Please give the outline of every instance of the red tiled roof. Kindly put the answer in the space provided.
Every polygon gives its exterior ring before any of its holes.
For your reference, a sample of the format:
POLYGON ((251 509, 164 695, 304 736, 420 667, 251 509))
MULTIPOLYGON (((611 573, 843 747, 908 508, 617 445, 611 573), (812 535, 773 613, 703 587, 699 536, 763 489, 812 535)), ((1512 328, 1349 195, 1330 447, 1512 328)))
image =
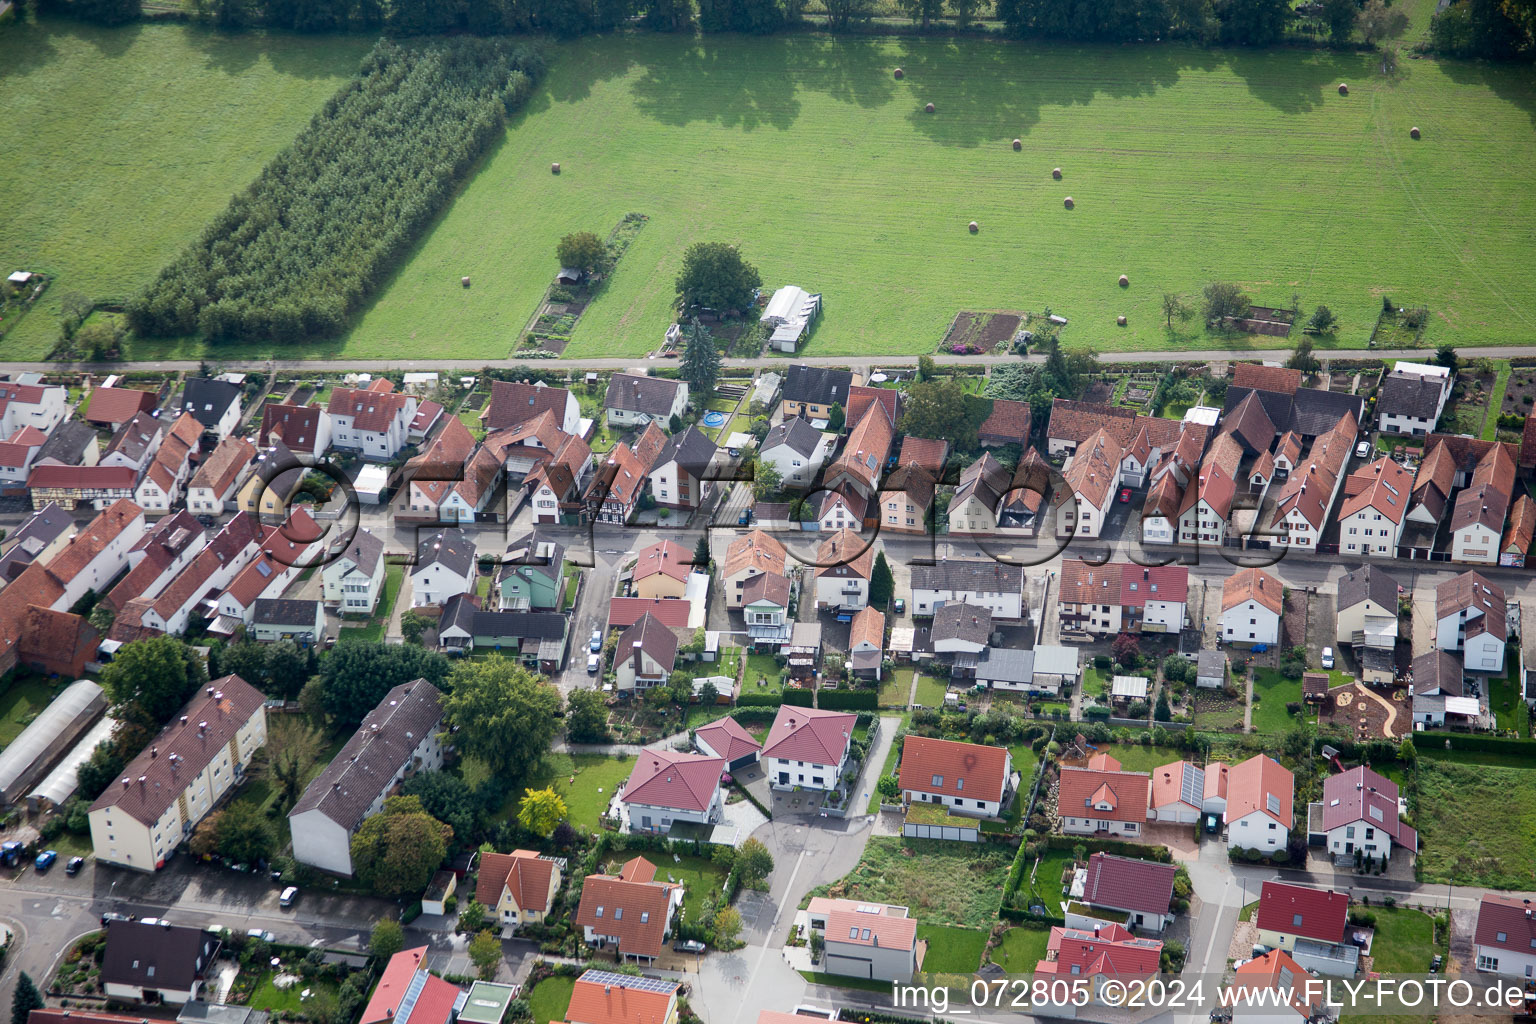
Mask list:
POLYGON ((852 531, 844 529, 832 534, 818 547, 816 576, 842 575, 869 580, 874 560, 873 544, 852 531), (848 573, 840 573, 838 569, 846 567, 848 573))
POLYGON ((1147 813, 1150 781, 1148 773, 1097 770, 1086 768, 1062 767, 1058 795, 1058 814, 1064 817, 1081 817, 1126 822, 1145 822, 1147 813))
POLYGON ((980 440, 1027 445, 1032 421, 1032 409, 1027 403, 994 398, 990 414, 978 430, 980 440))
POLYGON ((1182 802, 1199 810, 1201 802, 1197 792, 1196 797, 1192 802, 1186 798, 1186 781, 1193 783, 1199 780, 1203 786, 1203 780, 1195 777, 1203 774, 1198 766, 1186 761, 1179 761, 1158 767, 1152 773, 1151 808, 1161 808, 1182 802))
POLYGON ((1234 365, 1233 386, 1289 394, 1293 394, 1301 387, 1303 376, 1302 371, 1298 369, 1240 362, 1234 365))
POLYGON ((677 987, 674 983, 669 991, 655 991, 653 982, 646 979, 620 977, 618 981, 613 981, 611 975, 602 975, 595 971, 589 971, 576 980, 565 1015, 565 1024, 666 1024, 676 998, 677 987), (643 979, 646 983, 645 987, 636 987, 643 979))
POLYGON ((255 456, 256 447, 242 437, 225 437, 202 464, 192 478, 190 488, 207 488, 220 497, 227 492, 255 456))
POLYGON ((932 476, 937 477, 942 474, 950 443, 945 440, 908 436, 903 439, 898 458, 898 465, 904 467, 916 465, 932 476))
MULTIPOLYGON (((1290 1008, 1303 1019, 1308 1019, 1313 1015, 1304 995, 1311 975, 1283 950, 1276 949, 1248 961, 1235 970, 1233 991, 1240 995, 1261 990, 1291 991, 1290 1008)), ((1255 998, 1248 1000, 1240 998, 1235 1002, 1256 1007, 1267 1007, 1278 1005, 1255 998)), ((1259 1009, 1258 1014, 1269 1017, 1269 1010, 1259 1009)))
POLYGON ((871 405, 849 433, 844 448, 825 473, 825 480, 832 481, 841 474, 846 474, 867 491, 876 488, 893 440, 894 425, 884 406, 871 405))
POLYGON ((872 645, 878 651, 884 648, 885 615, 872 606, 867 606, 854 615, 851 621, 848 645, 851 650, 865 643, 872 645))
POLYGON ((738 759, 761 751, 761 746, 735 718, 728 716, 699 727, 695 732, 696 738, 704 742, 728 762, 733 762, 738 759))
POLYGON ((615 597, 610 599, 608 621, 608 628, 628 628, 648 613, 664 625, 673 629, 686 628, 691 608, 691 602, 678 598, 662 598, 652 599, 632 597, 615 597))
POLYGON ((597 934, 618 937, 620 951, 625 954, 655 957, 660 954, 674 885, 655 881, 655 866, 643 858, 636 857, 624 865, 619 876, 589 874, 584 881, 575 921, 578 927, 592 927, 597 934))
POLYGON ((1066 604, 1115 604, 1132 607, 1144 607, 1148 600, 1182 604, 1188 598, 1188 568, 1184 566, 1140 566, 1130 563, 1109 562, 1095 567, 1075 559, 1064 559, 1060 573, 1059 602, 1066 604))
POLYGON ((665 539, 641 550, 632 576, 636 582, 657 574, 662 574, 685 583, 694 568, 692 551, 669 539, 665 539))
POLYGON ((540 857, 535 851, 517 850, 510 854, 488 852, 481 854, 475 900, 493 911, 500 902, 503 890, 509 890, 519 909, 546 912, 550 907, 550 884, 555 866, 553 861, 540 857))
POLYGON ((696 754, 647 749, 639 754, 621 797, 624 802, 695 812, 705 812, 712 804, 727 761, 723 758, 696 754))
POLYGON ((1349 900, 1347 894, 1266 880, 1262 885, 1258 909, 1255 914, 1255 925, 1260 930, 1298 936, 1328 943, 1342 943, 1348 919, 1349 900))
POLYGON ((131 500, 124 498, 115 501, 68 541, 66 545, 48 564, 47 569, 63 583, 69 583, 110 545, 135 523, 142 523, 144 514, 142 509, 131 500))
POLYGON ((1252 600, 1278 615, 1283 612, 1283 587, 1279 580, 1256 568, 1240 569, 1225 580, 1223 585, 1222 608, 1223 612, 1252 600))
POLYGON ((760 572, 784 573, 787 560, 787 553, 782 543, 775 537, 759 529, 755 529, 730 543, 721 571, 721 577, 729 578, 746 569, 753 568, 760 572))
POLYGON ((1497 894, 1485 894, 1480 902, 1474 937, 1475 944, 1528 955, 1536 948, 1536 902, 1522 897, 1497 894))
POLYGON ((1095 852, 1090 856, 1082 900, 1092 905, 1165 916, 1169 912, 1177 869, 1174 865, 1095 852))
POLYGON ((850 426, 857 424, 873 403, 881 405, 892 423, 898 422, 900 414, 900 401, 902 393, 894 389, 853 384, 849 386, 845 411, 845 425, 850 426))
POLYGON ((423 401, 418 404, 416 414, 409 426, 410 431, 423 434, 427 433, 444 413, 444 409, 440 404, 433 401, 423 401))
POLYGON ((899 950, 912 950, 915 944, 917 923, 915 918, 883 913, 872 913, 867 910, 837 908, 828 913, 825 940, 832 942, 899 950))
POLYGON ((1008 752, 1007 748, 910 735, 906 738, 901 754, 899 779, 902 790, 995 802, 1000 801, 1007 785, 1008 752))
POLYGON ((1123 448, 1105 430, 1101 429, 1079 446, 1064 474, 1064 480, 1074 493, 1097 509, 1103 509, 1108 502, 1112 487, 1116 484, 1123 448))
POLYGON ((1265 755, 1256 756, 1231 767, 1228 772, 1225 821, 1230 823, 1256 812, 1265 814, 1274 820, 1283 828, 1289 830, 1293 823, 1292 806, 1294 781, 1291 773, 1272 758, 1265 755), (1273 806, 1268 799, 1275 796, 1273 806))
POLYGON ((273 438, 279 439, 291 448, 313 453, 317 445, 321 419, 325 411, 318 406, 296 406, 284 403, 270 403, 263 408, 263 417, 257 443, 264 447, 270 446, 273 438))
POLYGON ((1053 402, 1047 429, 1047 439, 1079 444, 1086 441, 1101 429, 1108 431, 1122 448, 1130 444, 1140 426, 1137 421, 1137 415, 1133 410, 1121 407, 1056 398, 1053 402))
POLYGON ((137 473, 133 468, 116 466, 71 466, 50 464, 33 466, 29 474, 27 484, 29 489, 58 488, 72 490, 132 490, 137 480, 137 473))
POLYGON ((1529 551, 1533 540, 1536 535, 1536 502, 1527 494, 1522 493, 1515 500, 1501 546, 1501 552, 1523 556, 1529 551))
POLYGON ((763 748, 764 756, 835 767, 840 764, 851 740, 857 715, 813 708, 784 705, 779 708, 763 748))
POLYGON ((1346 478, 1345 489, 1346 497, 1341 506, 1339 516, 1341 520, 1370 507, 1394 524, 1400 523, 1407 511, 1414 480, 1413 472, 1386 456, 1356 471, 1346 478))
POLYGON ((406 396, 392 392, 392 383, 385 378, 379 378, 366 389, 337 388, 333 390, 328 406, 329 415, 351 417, 353 429, 381 433, 387 431, 391 423, 406 409, 409 400, 406 396))
POLYGON ((1093 929, 1052 927, 1048 947, 1048 958, 1037 963, 1036 972, 1042 974, 1094 977, 1144 977, 1157 973, 1163 945, 1161 941, 1134 937, 1121 925, 1112 923, 1093 929))
POLYGON ((157 403, 157 395, 151 392, 131 388, 99 387, 92 392, 84 418, 87 422, 106 425, 127 422, 136 412, 154 409, 157 403))
POLYGON ((361 1024, 371 1024, 392 1019, 418 969, 422 968, 428 949, 423 946, 395 953, 389 960, 361 1018, 361 1024))
POLYGON ((490 400, 481 418, 489 431, 518 425, 545 412, 553 412, 557 425, 563 425, 569 394, 568 389, 549 386, 540 383, 493 381, 490 400))

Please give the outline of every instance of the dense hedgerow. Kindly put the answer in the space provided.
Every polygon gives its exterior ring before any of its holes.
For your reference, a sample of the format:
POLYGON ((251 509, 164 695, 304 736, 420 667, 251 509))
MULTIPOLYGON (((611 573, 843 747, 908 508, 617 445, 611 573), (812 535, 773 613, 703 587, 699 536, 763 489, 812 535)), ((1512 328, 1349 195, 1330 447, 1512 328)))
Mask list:
POLYGON ((130 325, 142 336, 176 336, 201 333, 212 339, 291 341, 337 334, 451 197, 454 188, 504 128, 506 113, 525 99, 544 64, 537 48, 481 39, 461 38, 407 47, 381 40, 364 60, 358 76, 329 100, 296 141, 278 156, 127 309, 130 325))

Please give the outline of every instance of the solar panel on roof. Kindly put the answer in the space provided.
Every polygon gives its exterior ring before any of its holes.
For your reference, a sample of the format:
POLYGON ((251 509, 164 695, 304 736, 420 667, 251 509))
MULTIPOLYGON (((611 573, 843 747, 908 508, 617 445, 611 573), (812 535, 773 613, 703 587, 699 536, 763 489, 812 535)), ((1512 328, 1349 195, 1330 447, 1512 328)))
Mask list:
POLYGON ((606 971, 588 970, 582 974, 579 980, 606 986, 617 986, 639 991, 662 993, 671 993, 678 987, 675 983, 662 979, 624 975, 606 971))

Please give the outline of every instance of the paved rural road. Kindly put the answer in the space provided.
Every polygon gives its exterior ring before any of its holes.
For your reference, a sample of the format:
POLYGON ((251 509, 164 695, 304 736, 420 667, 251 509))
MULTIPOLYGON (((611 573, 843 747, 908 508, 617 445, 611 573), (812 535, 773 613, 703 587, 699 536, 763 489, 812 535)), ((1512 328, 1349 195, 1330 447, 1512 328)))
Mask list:
MULTIPOLYGON (((546 362, 566 368, 619 370, 651 364, 676 366, 676 361, 647 359, 642 357, 532 360, 527 359, 406 361, 369 359, 339 360, 218 360, 215 353, 213 361, 227 371, 439 371, 475 371, 484 367, 533 366, 546 362)), ((1106 364, 1152 362, 1207 362, 1229 360, 1287 360, 1293 353, 1291 349, 1255 349, 1243 350, 1137 351, 1099 353, 1098 360, 1106 364)), ((0 362, 0 372, 54 372, 66 370, 112 373, 128 370, 174 372, 198 371, 202 364, 197 359, 110 363, 0 362)), ((859 368, 901 365, 916 361, 916 354, 876 356, 793 356, 723 359, 722 364, 731 367, 781 369, 793 363, 859 368)), ((1423 359, 1428 349, 1369 349, 1365 350, 1330 350, 1314 352, 1319 359, 1423 359)), ((1457 352, 1463 359, 1527 357, 1536 356, 1536 346, 1458 348, 1457 352)), ((1022 358, 1014 355, 964 356, 934 354, 937 364, 985 366, 1018 362, 1022 358)), ((1023 362, 1042 363, 1045 356, 1036 354, 1022 357, 1023 362)))

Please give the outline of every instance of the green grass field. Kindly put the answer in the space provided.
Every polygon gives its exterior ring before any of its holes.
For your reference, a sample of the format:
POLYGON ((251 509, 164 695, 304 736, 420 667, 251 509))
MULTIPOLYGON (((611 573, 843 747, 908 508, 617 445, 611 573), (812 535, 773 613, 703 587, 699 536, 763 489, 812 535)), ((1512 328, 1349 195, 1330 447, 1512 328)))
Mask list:
MULTIPOLYGON (((566 802, 569 822, 575 827, 594 832, 598 830, 600 820, 618 786, 628 778, 634 767, 633 758, 619 758, 598 754, 575 754, 547 753, 537 774, 528 784, 528 788, 539 789, 552 785, 566 802), (570 781, 574 773, 574 786, 570 781)), ((507 817, 515 817, 522 796, 519 792, 508 800, 507 817)))
POLYGON ((927 950, 921 968, 924 973, 972 974, 978 969, 989 933, 983 930, 926 924, 919 924, 917 928, 917 938, 928 943, 927 950))
POLYGON ((915 696, 915 703, 920 706, 932 709, 942 709, 944 702, 944 697, 948 690, 948 684, 946 680, 930 675, 921 675, 918 679, 915 696))
MULTIPOLYGON (((674 860, 673 855, 649 853, 641 855, 656 867, 656 880, 679 883, 685 886, 683 912, 685 920, 699 922, 703 902, 708 895, 720 892, 728 872, 705 857, 681 856, 674 860)), ((620 864, 632 858, 632 853, 615 854, 608 865, 616 875, 620 864)))
POLYGON ((309 980, 282 989, 273 985, 274 971, 264 971, 249 998, 247 1005, 254 1009, 291 1015, 314 1011, 316 1005, 309 1000, 301 1000, 301 993, 306 990, 312 992, 311 1000, 318 998, 322 1002, 334 1003, 338 988, 336 984, 328 980, 309 980))
POLYGON ((1433 922, 1429 915, 1416 910, 1373 906, 1370 911, 1376 916, 1375 934, 1372 943, 1373 970, 1385 973, 1422 973, 1428 970, 1431 959, 1437 953, 1444 955, 1448 951, 1446 943, 1434 941, 1433 922))
POLYGON ((885 677, 880 685, 878 699, 880 706, 884 707, 905 708, 910 698, 914 669, 907 667, 896 669, 885 677))
POLYGON ((47 679, 35 676, 30 676, 12 684, 0 694, 0 750, 12 743, 20 734, 53 699, 62 688, 53 686, 47 679))
POLYGON ((1327 345, 1364 347, 1384 293, 1432 309, 1425 345, 1521 342, 1536 323, 1536 283, 1524 273, 1523 228, 1536 212, 1529 168, 1536 165, 1536 87, 1522 70, 1414 60, 1395 84, 1371 73, 1371 57, 1291 51, 1215 51, 1181 47, 1053 47, 951 39, 705 39, 638 36, 582 40, 560 48, 548 79, 481 171, 345 342, 349 356, 407 356, 428 336, 441 356, 504 357, 554 271, 553 242, 570 230, 608 231, 629 210, 651 218, 573 335, 567 356, 637 355, 654 348, 671 317, 672 284, 685 246, 702 238, 738 242, 771 287, 793 281, 823 292, 828 312, 805 351, 821 355, 931 351, 957 310, 1046 307, 1073 319, 1062 340, 1103 349, 1212 346, 1212 339, 1187 328, 1170 337, 1157 314, 1162 290, 1193 292, 1213 277, 1240 281, 1260 304, 1328 303, 1342 323, 1327 345))
POLYGON ((1010 974, 1020 974, 1033 973, 1036 964, 1045 957, 1050 935, 1048 928, 1018 926, 1008 929, 1003 935, 1001 941, 989 952, 989 959, 1010 974))
POLYGON ((576 979, 557 975, 545 979, 523 994, 529 1003, 534 1024, 548 1024, 552 1021, 563 1021, 573 992, 576 979))
POLYGON ((1185 754, 1176 748, 1151 746, 1145 746, 1138 744, 1098 744, 1100 752, 1106 753, 1120 761, 1124 771, 1149 772, 1158 767, 1184 759, 1185 754))
POLYGON ((0 67, 5 67, 7 131, 0 133, 0 158, 9 186, 0 211, 0 265, 56 275, 40 302, 0 343, 7 359, 41 359, 58 339, 57 309, 64 293, 79 291, 93 298, 124 297, 147 282, 289 143, 323 103, 354 72, 373 39, 362 36, 225 34, 166 24, 140 24, 108 30, 58 18, 31 25, 18 17, 0 33, 0 67))
POLYGON ((1536 877, 1536 772, 1525 769, 1453 763, 1434 759, 1421 759, 1418 769, 1420 791, 1415 811, 1420 837, 1419 873, 1422 882, 1478 885, 1494 888, 1529 888, 1536 877), (1487 813, 1488 808, 1500 808, 1500 814, 1487 813))
POLYGON ((1300 680, 1288 680, 1278 670, 1263 668, 1254 670, 1254 692, 1255 702, 1252 712, 1252 725, 1255 732, 1260 733, 1281 734, 1294 728, 1302 719, 1287 712, 1286 703, 1299 702, 1302 698, 1302 685, 1300 680))

